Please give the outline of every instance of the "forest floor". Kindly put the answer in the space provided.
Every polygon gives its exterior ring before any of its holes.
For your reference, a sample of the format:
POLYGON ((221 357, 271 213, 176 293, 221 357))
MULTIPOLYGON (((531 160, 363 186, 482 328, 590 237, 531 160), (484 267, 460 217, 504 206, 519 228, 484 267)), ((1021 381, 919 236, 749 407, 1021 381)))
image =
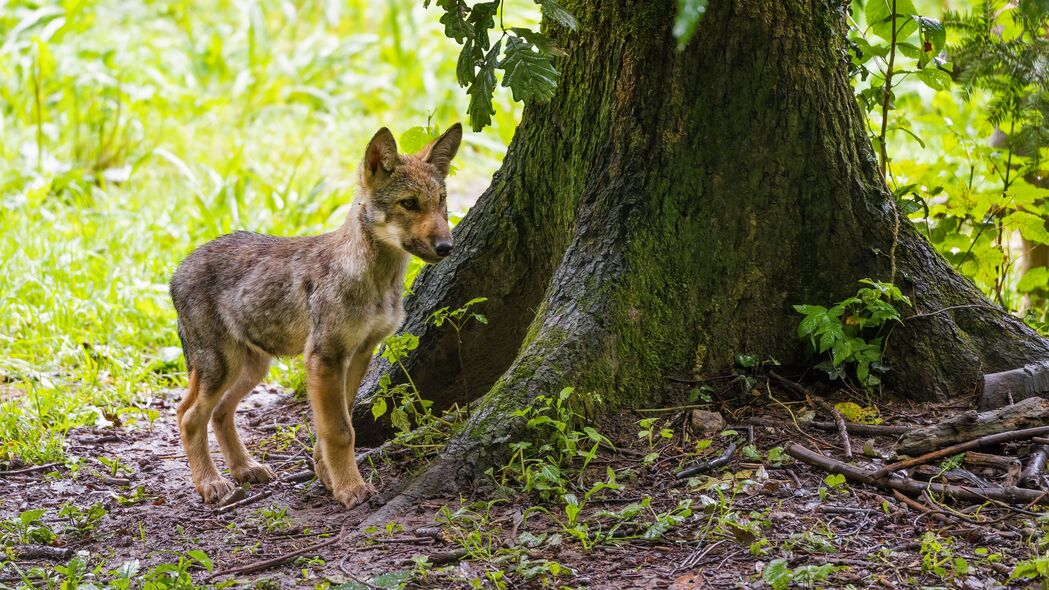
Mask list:
MULTIPOLYGON (((239 423, 249 445, 285 479, 247 489, 248 504, 226 509, 204 505, 193 489, 173 418, 179 390, 153 400, 159 416, 150 427, 71 431, 66 464, 22 474, 0 473, 0 524, 9 559, 0 568, 0 583, 7 587, 58 587, 63 580, 118 588, 125 577, 145 588, 223 586, 331 588, 653 588, 944 587, 974 589, 1010 587, 1009 576, 1018 562, 1035 558, 1044 550, 1044 519, 1035 511, 986 504, 954 514, 968 504, 920 497, 921 510, 906 505, 886 490, 844 482, 786 456, 780 449, 791 440, 840 459, 839 435, 793 424, 812 412, 791 394, 747 381, 744 390, 728 381, 705 407, 720 412, 731 426, 756 416, 777 421, 785 427, 753 427, 753 444, 742 446, 727 467, 687 479, 674 477, 680 466, 718 455, 735 434, 689 435, 691 408, 621 413, 600 421, 600 430, 617 448, 599 447, 582 473, 562 476, 571 495, 537 500, 537 485, 529 495, 498 485, 467 498, 439 498, 423 502, 385 524, 361 527, 379 500, 346 512, 316 481, 298 481, 309 466, 308 405, 273 387, 259 386, 240 408, 239 423), (278 559, 327 540, 329 544, 257 572, 234 573, 235 569, 278 559), (605 479, 614 472, 614 486, 594 486, 605 479)), ((363 471, 383 494, 424 463, 409 448, 371 455, 363 471)), ((971 407, 966 399, 940 408, 887 402, 876 409, 886 424, 926 424, 971 407)), ((853 437, 859 465, 871 463, 863 455, 888 451, 894 439, 853 437)))

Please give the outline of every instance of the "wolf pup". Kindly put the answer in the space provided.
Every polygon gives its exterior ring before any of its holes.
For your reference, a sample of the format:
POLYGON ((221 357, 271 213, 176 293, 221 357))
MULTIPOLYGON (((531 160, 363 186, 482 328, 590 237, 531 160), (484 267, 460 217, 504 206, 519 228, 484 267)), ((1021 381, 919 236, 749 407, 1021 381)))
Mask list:
POLYGON ((315 473, 340 503, 350 509, 370 498, 375 489, 363 480, 356 463, 351 412, 357 390, 377 345, 401 325, 404 315, 402 304, 403 280, 410 253, 434 264, 450 254, 453 246, 447 214, 445 179, 463 136, 458 122, 416 155, 400 155, 392 133, 384 127, 370 140, 359 170, 359 190, 343 227, 331 233, 306 237, 278 237, 242 232, 222 236, 198 248, 183 261, 171 279, 170 292, 178 317, 178 332, 190 372, 188 389, 177 410, 178 423, 195 487, 207 503, 217 502, 235 487, 220 474, 208 450, 207 427, 209 420, 232 476, 238 482, 268 482, 275 472, 251 457, 237 433, 233 417, 238 403, 263 379, 274 356, 305 355, 308 393, 318 438, 314 453, 315 473))

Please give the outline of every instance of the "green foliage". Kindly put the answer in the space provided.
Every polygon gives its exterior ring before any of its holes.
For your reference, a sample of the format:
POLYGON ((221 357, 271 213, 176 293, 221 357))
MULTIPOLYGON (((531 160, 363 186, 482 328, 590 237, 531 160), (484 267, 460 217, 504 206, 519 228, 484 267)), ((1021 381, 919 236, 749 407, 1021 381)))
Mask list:
POLYGON ((793 569, 788 566, 787 559, 774 559, 767 563, 762 572, 762 580, 775 590, 783 590, 787 588, 793 583, 805 588, 811 588, 822 587, 822 583, 826 582, 834 573, 849 569, 844 566, 836 566, 832 564, 810 565, 804 565, 793 569))
POLYGON ((525 419, 526 439, 511 444, 511 456, 507 464, 500 469, 499 479, 502 486, 514 481, 524 492, 535 493, 542 499, 547 501, 563 497, 567 492, 566 470, 577 470, 581 477, 583 471, 596 456, 601 444, 611 446, 611 442, 591 426, 583 426, 579 431, 575 427, 583 418, 572 409, 570 400, 575 393, 574 387, 566 387, 554 396, 538 395, 530 407, 513 412, 513 418, 525 419))
POLYGON ((694 35, 701 17, 705 12, 708 0, 677 0, 677 9, 675 21, 673 29, 674 36, 678 40, 679 48, 683 48, 691 39, 694 35))
POLYGON ((48 545, 58 537, 48 525, 42 522, 42 518, 47 513, 45 509, 27 509, 16 516, 10 517, 0 521, 0 532, 5 543, 12 544, 25 544, 34 543, 48 545))
POLYGON ((863 279, 862 283, 870 286, 859 289, 855 295, 839 302, 830 308, 818 305, 794 305, 795 310, 804 316, 798 327, 798 337, 807 341, 815 352, 820 355, 829 354, 830 358, 817 365, 833 379, 845 379, 847 368, 854 367, 854 377, 867 390, 881 383, 878 373, 883 373, 889 368, 882 364, 882 330, 887 324, 902 322, 897 305, 911 305, 909 300, 895 285, 863 279))
MULTIPOLYGON (((460 86, 466 87, 470 100, 468 111, 471 127, 478 132, 491 123, 491 117, 496 112, 493 106, 497 70, 502 72, 502 86, 510 88, 515 101, 549 102, 558 84, 560 75, 552 60, 564 54, 549 37, 533 28, 518 26, 506 28, 503 23, 503 0, 495 0, 468 5, 464 0, 437 0, 436 5, 444 11, 439 20, 444 26, 445 35, 462 45, 456 68, 456 78, 460 86), (497 27, 495 18, 497 14, 499 22, 497 27)), ((576 19, 554 0, 534 0, 548 21, 573 30, 579 27, 576 19)), ((425 0, 424 5, 428 6, 431 0, 425 0)))
MULTIPOLYGON (((938 53, 918 71, 921 59, 906 55, 910 49, 901 45, 903 69, 893 86, 890 107, 900 113, 889 120, 886 151, 890 155, 886 178, 897 200, 899 213, 910 217, 934 245, 956 267, 996 301, 1017 312, 1026 305, 1026 320, 1038 329, 1048 328, 1049 275, 1037 265, 1029 270, 1016 262, 1032 244, 1046 244, 1049 238, 1045 228, 1049 190, 1045 160, 1049 136, 1046 103, 1049 91, 1044 64, 1049 57, 1047 5, 1037 0, 1014 2, 993 0, 973 2, 969 11, 947 12, 943 18, 943 31, 919 17, 911 37, 925 37, 938 53), (950 73, 950 80, 932 72, 940 70, 950 73), (1019 235, 1029 241, 1023 246, 1015 238, 1019 235)), ((857 91, 866 106, 874 107, 878 100, 878 76, 872 84, 857 80, 857 91)), ((886 112, 871 111, 870 128, 876 144, 886 112)), ((871 58, 879 74, 885 74, 885 62, 871 58)), ((862 12, 873 9, 868 2, 862 12)))

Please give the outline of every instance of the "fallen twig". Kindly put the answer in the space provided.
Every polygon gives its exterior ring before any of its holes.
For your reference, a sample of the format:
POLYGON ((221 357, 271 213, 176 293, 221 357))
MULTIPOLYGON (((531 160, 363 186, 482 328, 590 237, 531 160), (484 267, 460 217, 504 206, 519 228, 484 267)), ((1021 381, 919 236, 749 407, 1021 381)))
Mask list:
POLYGON ((281 482, 294 483, 299 483, 308 481, 316 477, 314 471, 310 470, 303 470, 286 475, 281 478, 281 482))
POLYGON ((939 458, 953 455, 985 446, 1027 439, 1036 436, 1049 434, 1049 426, 1044 426, 988 435, 931 452, 909 459, 887 465, 873 472, 871 476, 877 479, 899 470, 927 463, 939 458))
POLYGON ((69 559, 73 554, 73 549, 66 547, 54 547, 46 545, 22 545, 14 548, 14 552, 18 559, 35 559, 64 560, 69 559))
POLYGON ((723 453, 714 459, 708 461, 704 461, 685 468, 680 471, 675 475, 676 479, 684 479, 700 473, 721 467, 728 464, 738 447, 737 442, 730 442, 723 453))
POLYGON ((1036 490, 1013 487, 980 488, 949 484, 928 483, 897 475, 879 476, 874 472, 847 464, 812 451, 795 442, 789 442, 784 445, 785 451, 794 458, 827 471, 843 475, 851 481, 896 490, 915 495, 919 494, 926 490, 962 499, 979 501, 989 499, 1004 503, 1019 504, 1033 502, 1049 505, 1049 497, 1036 490))
POLYGON ((42 465, 34 466, 16 470, 0 471, 0 476, 15 476, 28 475, 62 466, 64 464, 56 462, 57 463, 50 463, 42 465))
POLYGON ((1028 486, 1040 486, 1049 456, 1049 446, 1042 444, 1035 446, 1028 460, 1028 462, 1021 473, 1019 481, 1021 485, 1028 486))
POLYGON ((207 577, 204 581, 209 581, 218 577, 256 573, 287 563, 305 554, 310 553, 335 544, 343 540, 350 529, 349 522, 351 517, 347 516, 338 535, 319 543, 314 544, 295 551, 256 563, 243 566, 229 570, 216 572, 207 577))
POLYGON ((230 503, 220 507, 215 510, 215 514, 221 514, 229 512, 241 507, 254 503, 269 497, 274 493, 270 490, 264 490, 264 491, 230 503))
MULTIPOLYGON (((917 427, 912 426, 892 425, 871 425, 845 422, 845 426, 849 434, 860 436, 901 436, 917 427)), ((756 426, 765 426, 777 428, 789 428, 790 425, 785 422, 761 418, 751 418, 744 421, 744 423, 756 426)), ((839 427, 835 422, 813 421, 799 422, 800 425, 827 431, 834 431, 839 427)))
POLYGON ((846 422, 838 410, 832 405, 823 399, 816 397, 812 397, 813 402, 819 407, 832 416, 837 427, 839 438, 842 444, 844 455, 846 460, 852 460, 853 454, 850 440, 848 434, 846 422))
POLYGON ((812 393, 808 388, 801 384, 777 374, 776 372, 770 370, 769 374, 772 378, 780 382, 796 392, 804 395, 809 402, 814 404, 832 417, 840 438, 846 460, 852 460, 853 456, 850 439, 849 440, 847 425, 840 413, 833 405, 812 393))

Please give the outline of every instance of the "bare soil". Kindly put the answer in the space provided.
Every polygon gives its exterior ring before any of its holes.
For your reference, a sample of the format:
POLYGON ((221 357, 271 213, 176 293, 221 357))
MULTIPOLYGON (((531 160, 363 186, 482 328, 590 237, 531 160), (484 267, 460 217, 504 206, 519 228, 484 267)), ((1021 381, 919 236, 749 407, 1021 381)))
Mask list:
MULTIPOLYGON (((140 560, 142 571, 199 549, 211 557, 213 572, 197 566, 190 573, 197 584, 235 580, 237 586, 313 588, 326 582, 348 588, 379 588, 413 569, 413 556, 445 563, 410 579, 412 588, 470 588, 469 580, 494 588, 502 570, 506 588, 767 588, 761 573, 769 561, 782 556, 790 567, 829 564, 841 568, 812 587, 945 587, 973 589, 1006 587, 1013 564, 1037 554, 1041 528, 1037 513, 989 504, 976 508, 949 500, 920 510, 907 506, 886 490, 850 484, 829 486, 826 473, 788 459, 778 467, 767 451, 792 440, 840 459, 838 434, 801 427, 754 427, 754 447, 737 452, 728 467, 684 481, 673 475, 683 465, 694 461, 695 436, 683 444, 685 410, 659 413, 621 412, 594 425, 616 443, 617 451, 603 449, 588 469, 588 483, 602 479, 607 469, 625 470, 624 489, 595 495, 578 519, 597 529, 612 522, 600 511, 617 511, 651 496, 650 515, 668 511, 690 498, 694 515, 647 541, 626 526, 623 538, 587 549, 568 535, 553 517, 565 520, 560 506, 549 506, 553 516, 531 510, 535 498, 484 489, 471 498, 440 498, 422 502, 387 526, 364 530, 359 524, 376 509, 379 499, 347 513, 319 483, 278 481, 246 490, 246 495, 271 492, 265 499, 225 512, 203 504, 193 489, 173 418, 179 390, 153 401, 161 416, 152 424, 70 432, 67 453, 80 466, 0 477, 0 517, 6 521, 29 509, 47 509, 42 521, 59 534, 55 547, 89 553, 89 567, 106 564, 90 581, 105 582, 108 571, 129 560, 140 560), (84 508, 100 502, 108 513, 92 529, 77 534, 58 513, 66 502, 84 508), (235 568, 259 563, 331 539, 345 529, 343 537, 292 562, 245 575, 224 575, 235 568), (674 434, 672 439, 638 437, 638 419, 660 415, 674 434), (472 522, 488 550, 459 555, 472 522), (471 505, 473 512, 451 524, 439 514, 446 505, 450 511, 471 505), (935 532, 948 552, 923 550, 922 537, 935 532), (558 562, 557 574, 528 572, 530 565, 558 562), (113 471, 99 459, 118 459, 128 470, 113 471), (654 451, 659 456, 645 467, 644 456, 654 451), (516 545, 516 554, 497 549, 516 545), (968 508, 961 517, 949 513, 968 508)), ((237 420, 246 441, 284 478, 310 467, 308 429, 295 427, 308 421, 308 406, 271 386, 259 386, 242 406, 237 420)), ((731 426, 757 415, 789 424, 809 408, 786 392, 764 389, 740 393, 738 384, 723 385, 708 409, 719 410, 731 426)), ((880 404, 880 414, 888 424, 926 424, 971 407, 970 399, 931 409, 902 403, 880 404)), ((389 490, 423 464, 404 449, 363 469, 380 490, 389 490)), ((67 559, 15 558, 0 567, 0 581, 13 588, 22 583, 19 574, 36 565, 52 572, 67 559)), ((870 463, 862 451, 889 452, 893 438, 853 439, 858 464, 870 463)), ((706 459, 721 453, 726 439, 714 434, 706 459)), ((1022 444, 988 452, 1024 454, 1022 444)), ((28 549, 11 542, 9 556, 28 549)))

